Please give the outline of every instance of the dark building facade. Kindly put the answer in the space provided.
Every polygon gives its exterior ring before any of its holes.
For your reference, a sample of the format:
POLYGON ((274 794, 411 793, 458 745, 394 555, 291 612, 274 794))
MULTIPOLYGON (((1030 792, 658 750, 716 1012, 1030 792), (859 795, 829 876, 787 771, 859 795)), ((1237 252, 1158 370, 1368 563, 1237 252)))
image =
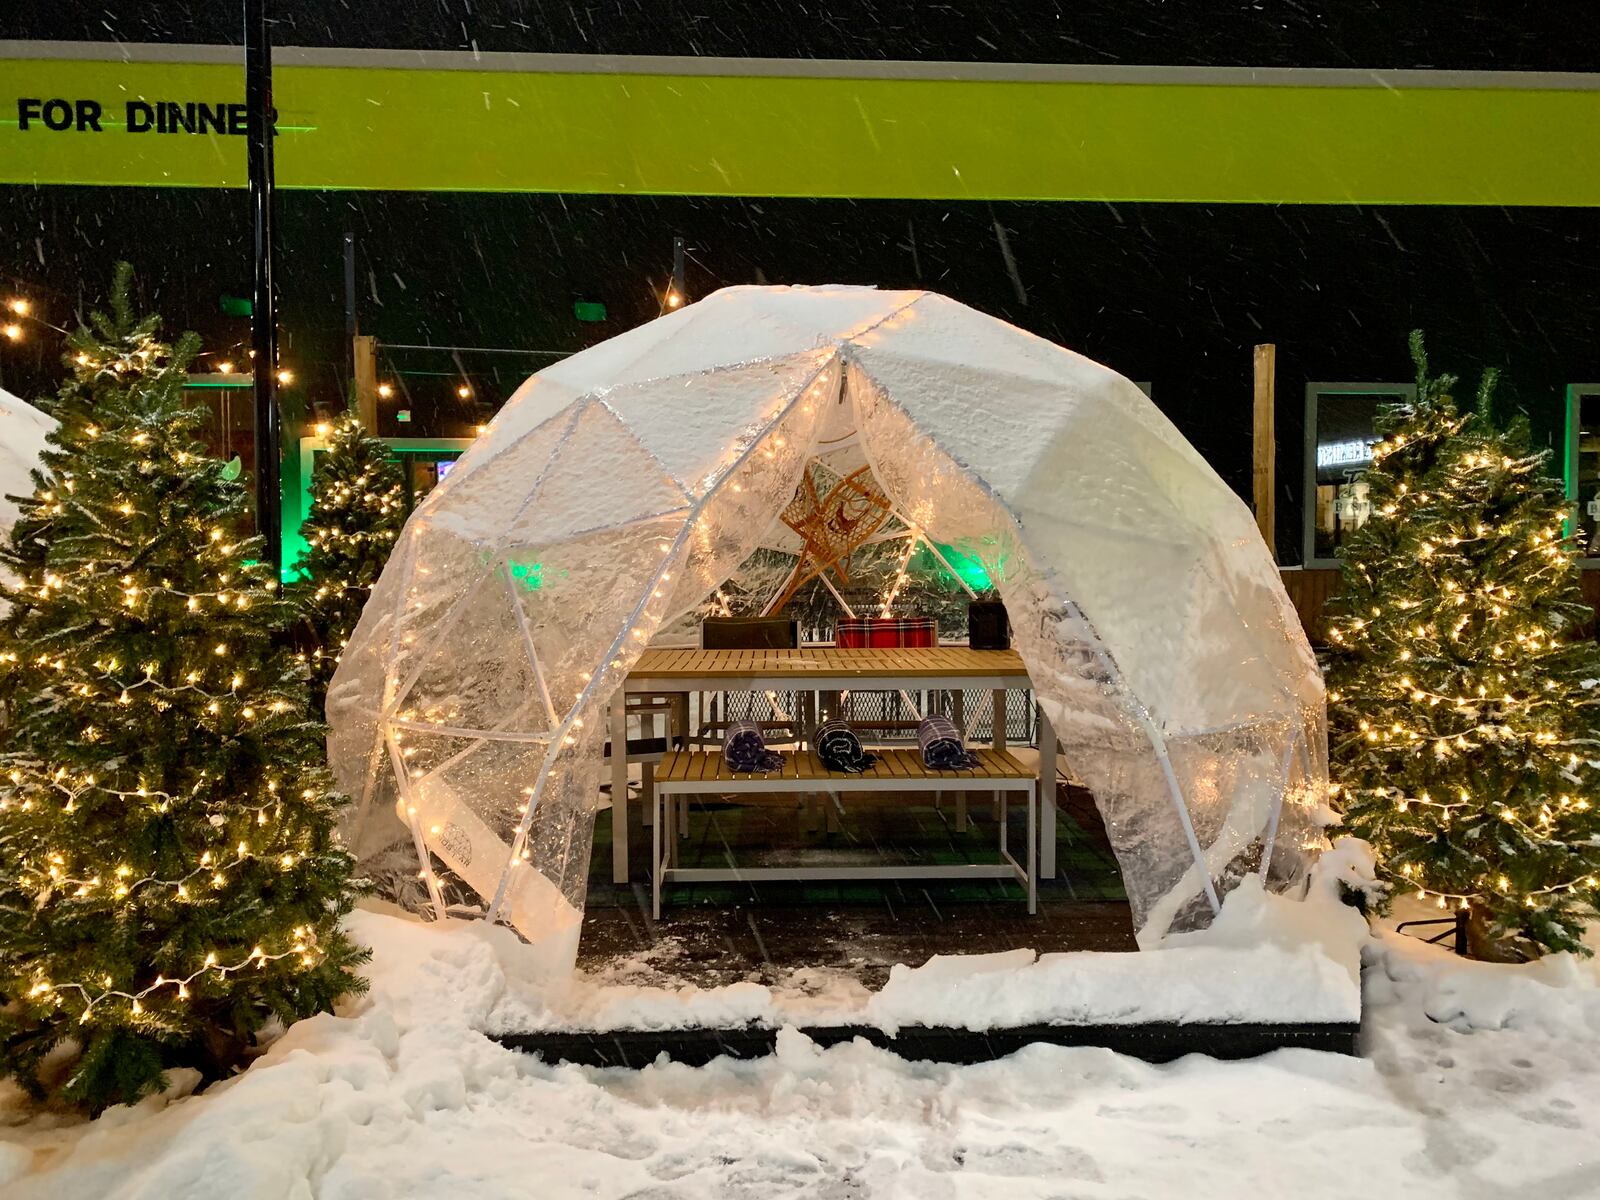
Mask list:
MULTIPOLYGON (((1241 496, 1250 496, 1253 345, 1277 345, 1277 553, 1285 566, 1325 566, 1361 503, 1350 487, 1377 398, 1402 394, 1410 379, 1407 332, 1424 329, 1435 365, 1474 378, 1486 366, 1502 371, 1501 409, 1525 413, 1583 514, 1600 495, 1600 397, 1600 345, 1593 334, 1600 281, 1600 218, 1591 207, 793 199, 730 197, 299 191, 279 196, 284 356, 307 419, 342 402, 351 387, 342 252, 346 231, 358 241, 357 300, 361 328, 387 346, 458 346, 456 351, 381 349, 379 373, 392 387, 379 432, 423 438, 465 438, 538 366, 659 314, 675 235, 685 238, 690 298, 731 283, 851 283, 935 289, 1106 363, 1139 383, 1241 496)), ((276 5, 284 44, 497 51, 1229 67, 1581 72, 1597 60, 1600 32, 1562 6, 1342 3, 1319 15, 1298 6, 1132 3, 987 5, 815 4, 774 17, 756 4, 439 5, 398 18, 387 6, 301 2, 276 5)), ((249 294, 249 227, 243 193, 152 188, 0 187, 0 274, 64 316, 91 304, 118 257, 135 262, 146 298, 175 326, 198 328, 215 360, 242 361, 249 322, 223 313, 221 297, 249 294)), ((13 37, 227 44, 238 40, 233 11, 85 14, 24 2, 13 37)), ((55 350, 45 338, 1 350, 6 387, 25 394, 52 386, 55 350)))

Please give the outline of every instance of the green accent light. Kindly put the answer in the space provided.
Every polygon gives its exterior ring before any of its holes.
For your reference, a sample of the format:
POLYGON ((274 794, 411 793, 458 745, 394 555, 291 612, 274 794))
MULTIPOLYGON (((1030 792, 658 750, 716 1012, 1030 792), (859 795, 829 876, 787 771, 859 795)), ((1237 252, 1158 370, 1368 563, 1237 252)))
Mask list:
POLYGON ((253 303, 251 299, 224 294, 220 298, 220 309, 223 314, 233 317, 249 317, 253 315, 253 303))
POLYGON ((595 301, 575 301, 573 307, 575 318, 581 322, 604 322, 607 318, 607 310, 604 303, 595 301))
POLYGON ((526 591, 537 591, 543 587, 543 563, 521 563, 508 561, 507 565, 513 579, 519 583, 526 591))
MULTIPOLYGON (((936 543, 938 550, 954 570, 960 581, 976 593, 992 588, 992 580, 978 557, 964 553, 951 546, 936 543)), ((915 571, 934 573, 948 587, 959 586, 956 579, 924 545, 919 545, 916 555, 915 571)))

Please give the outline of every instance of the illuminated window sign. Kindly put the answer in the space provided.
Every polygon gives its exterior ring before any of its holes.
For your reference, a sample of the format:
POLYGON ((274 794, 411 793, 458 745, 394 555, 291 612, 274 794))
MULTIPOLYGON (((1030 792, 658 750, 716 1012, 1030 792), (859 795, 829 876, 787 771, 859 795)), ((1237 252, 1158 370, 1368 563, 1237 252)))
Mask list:
POLYGON ((1319 444, 1316 451, 1316 466, 1322 468, 1366 464, 1372 460, 1372 448, 1379 439, 1375 437, 1368 439, 1359 438, 1319 444))

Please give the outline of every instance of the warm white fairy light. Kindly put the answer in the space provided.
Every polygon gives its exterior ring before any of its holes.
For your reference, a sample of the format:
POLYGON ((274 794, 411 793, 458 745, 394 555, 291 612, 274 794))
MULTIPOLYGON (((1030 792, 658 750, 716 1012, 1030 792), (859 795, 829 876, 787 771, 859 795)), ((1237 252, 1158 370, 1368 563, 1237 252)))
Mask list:
MULTIPOLYGON (((1412 554, 1418 572, 1377 578, 1359 556, 1346 563, 1356 582, 1376 593, 1401 586, 1392 602, 1401 615, 1385 617, 1379 605, 1332 619, 1328 639, 1343 652, 1361 656, 1376 668, 1328 691, 1339 713, 1363 714, 1348 727, 1367 749, 1354 760, 1367 765, 1342 787, 1346 809, 1395 832, 1392 852, 1406 857, 1395 868, 1417 898, 1458 910, 1481 903, 1532 910, 1593 903, 1597 894, 1592 852, 1588 868, 1550 881, 1552 855, 1565 859, 1594 836, 1588 819, 1600 764, 1580 753, 1592 740, 1571 724, 1571 699, 1556 682, 1571 645, 1566 617, 1529 606, 1524 596, 1572 578, 1575 545, 1558 522, 1528 530, 1519 518, 1479 515, 1473 496, 1500 497, 1513 478, 1537 479, 1540 457, 1516 457, 1473 449, 1442 462, 1450 508, 1442 511, 1428 491, 1380 474, 1371 484, 1379 496, 1390 485, 1394 498, 1375 505, 1371 532, 1404 546, 1413 526, 1420 532, 1412 554), (1573 790, 1543 797, 1518 788, 1497 793, 1488 774, 1480 785, 1469 779, 1442 795, 1390 781, 1415 777, 1416 764, 1446 764, 1469 754, 1512 764, 1523 778, 1558 778, 1573 790), (1464 828, 1460 852, 1433 834, 1464 828), (1485 838, 1504 849, 1481 854, 1466 848, 1485 838)), ((1442 442, 1461 433, 1469 418, 1452 416, 1419 435, 1386 439, 1375 451, 1375 464, 1410 445, 1424 464, 1442 442)))
POLYGON ((891 615, 893 603, 907 581, 910 560, 919 538, 915 530, 907 532, 904 549, 900 559, 894 576, 880 603, 880 617, 887 618, 891 615))
POLYGON ((76 981, 55 981, 37 976, 28 994, 35 1002, 48 1001, 63 1003, 64 994, 72 993, 81 998, 83 1005, 76 1018, 80 1024, 88 1022, 97 1007, 116 1001, 126 1001, 132 1016, 144 1014, 143 1000, 171 988, 175 999, 180 1002, 190 999, 190 985, 208 976, 223 979, 232 974, 251 968, 262 970, 269 964, 293 957, 299 959, 302 966, 313 966, 319 953, 315 929, 303 924, 293 931, 293 940, 289 948, 271 954, 257 944, 242 958, 231 964, 219 962, 216 951, 207 953, 199 966, 186 976, 171 978, 158 974, 152 982, 136 992, 115 988, 107 978, 100 987, 76 981))
MULTIPOLYGON (((83 635, 26 656, 13 646, 0 647, 0 672, 19 672, 6 773, 0 779, 0 807, 10 826, 12 883, 31 896, 34 919, 49 922, 55 913, 139 929, 205 929, 179 914, 208 907, 231 914, 261 903, 264 873, 300 888, 310 877, 309 815, 317 813, 321 786, 301 791, 309 806, 286 810, 275 779, 251 778, 252 760, 275 761, 273 743, 238 742, 245 752, 225 779, 203 764, 149 765, 125 748, 146 729, 170 733, 172 720, 187 721, 218 745, 301 728, 306 704, 302 683, 289 674, 278 687, 253 679, 257 627, 229 622, 272 588, 259 569, 238 567, 247 547, 163 497, 176 482, 231 521, 227 492, 208 493, 223 465, 193 452, 193 415, 170 418, 132 392, 96 407, 97 423, 62 422, 61 436, 73 468, 51 464, 52 479, 31 500, 39 516, 61 516, 73 505, 73 520, 104 535, 97 561, 75 557, 76 543, 55 541, 46 564, 25 576, 18 590, 36 598, 44 628, 55 614, 118 612, 109 639, 90 621, 83 635), (107 845, 105 816, 179 823, 188 856, 148 854, 137 839, 107 845), (43 755, 22 752, 32 696, 42 695, 80 726, 43 755), (249 840, 228 837, 246 822, 256 831, 249 840)), ((298 971, 323 962, 328 930, 312 925, 272 928, 273 900, 255 923, 259 945, 203 944, 178 975, 112 967, 116 976, 61 967, 62 957, 43 954, 25 1000, 31 1013, 59 1013, 69 1020, 174 1030, 175 1009, 197 997, 227 999, 222 981, 243 970, 270 971, 280 961, 298 971)), ((138 388, 163 365, 164 350, 148 339, 111 352, 77 350, 74 387, 138 388)))

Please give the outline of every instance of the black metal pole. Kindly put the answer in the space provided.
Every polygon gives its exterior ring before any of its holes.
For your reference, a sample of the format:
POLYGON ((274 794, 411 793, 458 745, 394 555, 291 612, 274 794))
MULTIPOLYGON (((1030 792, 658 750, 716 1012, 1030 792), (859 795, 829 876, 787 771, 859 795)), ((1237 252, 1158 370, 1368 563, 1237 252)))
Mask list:
POLYGON ((347 338, 352 338, 359 333, 359 326, 356 303, 356 246, 354 234, 348 231, 344 236, 343 246, 344 258, 345 324, 347 338))
POLYGON ((265 537, 265 557, 278 580, 282 565, 282 548, 277 381, 278 358, 273 265, 273 147, 274 125, 268 0, 244 0, 244 28, 248 159, 248 186, 254 224, 254 284, 252 316, 254 358, 256 530, 265 537))

